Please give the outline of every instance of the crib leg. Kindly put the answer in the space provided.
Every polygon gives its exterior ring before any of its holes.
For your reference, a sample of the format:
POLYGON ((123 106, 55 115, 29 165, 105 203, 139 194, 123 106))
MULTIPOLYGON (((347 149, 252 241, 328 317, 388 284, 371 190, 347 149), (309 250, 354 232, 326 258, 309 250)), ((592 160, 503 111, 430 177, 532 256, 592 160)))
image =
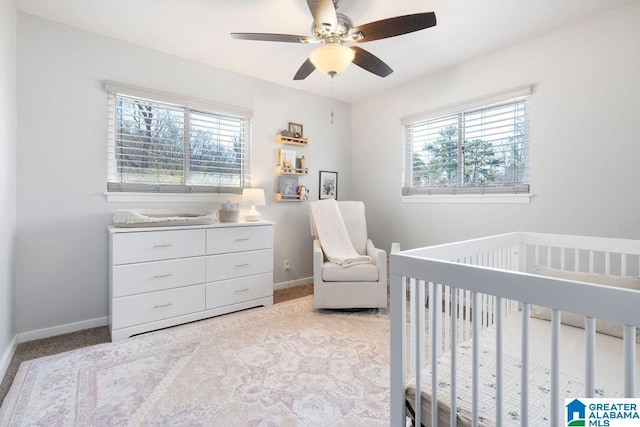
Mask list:
POLYGON ((391 366, 390 373, 391 377, 390 390, 390 408, 391 412, 390 417, 390 426, 395 427, 406 426, 405 403, 406 403, 405 390, 405 376, 406 372, 405 368, 406 322, 406 281, 400 276, 391 274, 390 279, 390 344, 391 351, 390 358, 391 366))

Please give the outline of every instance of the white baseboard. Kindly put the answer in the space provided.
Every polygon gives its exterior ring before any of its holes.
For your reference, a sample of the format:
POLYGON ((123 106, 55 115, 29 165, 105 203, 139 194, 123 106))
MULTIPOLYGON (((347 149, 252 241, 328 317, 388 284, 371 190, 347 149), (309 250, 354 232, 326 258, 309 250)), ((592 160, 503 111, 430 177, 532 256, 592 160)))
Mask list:
POLYGON ((274 285, 274 290, 279 290, 307 284, 312 283, 313 283, 313 277, 308 277, 306 278, 302 278, 290 281, 283 282, 275 284, 274 285))
POLYGON ((70 323, 53 327, 24 332, 17 335, 17 339, 18 343, 21 343, 55 336, 78 331, 91 328, 104 326, 108 325, 108 316, 97 318, 78 322, 70 323))
POLYGON ((15 335, 2 355, 2 357, 0 360, 0 380, 1 382, 5 375, 17 347, 18 339, 17 335, 15 335))

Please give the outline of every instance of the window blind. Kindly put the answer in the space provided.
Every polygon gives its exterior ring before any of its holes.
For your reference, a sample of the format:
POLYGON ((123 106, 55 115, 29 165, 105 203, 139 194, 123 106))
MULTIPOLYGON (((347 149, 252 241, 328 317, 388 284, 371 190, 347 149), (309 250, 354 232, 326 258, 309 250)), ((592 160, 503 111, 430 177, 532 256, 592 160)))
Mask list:
POLYGON ((529 191, 528 126, 528 96, 531 90, 527 87, 467 103, 408 118, 403 120, 404 158, 405 169, 403 195, 424 194, 525 193, 529 191))
POLYGON ((250 143, 251 113, 232 107, 224 111, 224 107, 142 89, 129 88, 107 83, 109 108, 108 127, 108 191, 165 192, 241 192, 242 188, 250 186, 250 143))

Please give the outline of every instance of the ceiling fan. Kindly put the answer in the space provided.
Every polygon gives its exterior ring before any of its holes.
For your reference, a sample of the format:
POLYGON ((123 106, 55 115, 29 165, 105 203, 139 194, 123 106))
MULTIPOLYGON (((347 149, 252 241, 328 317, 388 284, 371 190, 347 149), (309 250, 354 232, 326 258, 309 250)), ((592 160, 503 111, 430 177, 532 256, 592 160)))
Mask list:
POLYGON ((348 47, 344 44, 351 42, 360 43, 393 37, 428 28, 436 25, 436 17, 434 12, 419 13, 394 17, 355 26, 349 17, 336 11, 341 0, 306 0, 314 20, 311 29, 312 36, 265 33, 243 33, 235 32, 230 35, 235 39, 299 43, 323 43, 321 47, 315 49, 294 75, 294 80, 302 80, 307 77, 316 69, 332 77, 342 72, 352 63, 380 77, 385 77, 394 72, 386 63, 366 50, 356 46, 348 47))

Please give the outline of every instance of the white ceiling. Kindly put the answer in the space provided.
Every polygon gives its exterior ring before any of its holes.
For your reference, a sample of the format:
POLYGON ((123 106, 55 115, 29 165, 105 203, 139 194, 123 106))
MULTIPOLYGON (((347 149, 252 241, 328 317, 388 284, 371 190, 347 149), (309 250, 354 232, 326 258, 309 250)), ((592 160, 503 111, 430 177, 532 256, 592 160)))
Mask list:
MULTIPOLYGON (((17 10, 69 25, 207 64, 325 96, 331 96, 330 78, 315 71, 304 81, 292 81, 293 76, 315 45, 237 40, 231 38, 229 32, 264 32, 309 35, 312 18, 305 0, 15 0, 17 10)), ((530 39, 633 3, 638 0, 375 0, 343 0, 338 11, 349 16, 356 25, 405 14, 435 11, 438 23, 436 27, 393 38, 359 44, 384 61, 395 70, 389 77, 381 78, 352 65, 334 80, 334 97, 347 102, 356 102, 373 94, 434 71, 445 68, 475 57, 516 45, 530 39)))

